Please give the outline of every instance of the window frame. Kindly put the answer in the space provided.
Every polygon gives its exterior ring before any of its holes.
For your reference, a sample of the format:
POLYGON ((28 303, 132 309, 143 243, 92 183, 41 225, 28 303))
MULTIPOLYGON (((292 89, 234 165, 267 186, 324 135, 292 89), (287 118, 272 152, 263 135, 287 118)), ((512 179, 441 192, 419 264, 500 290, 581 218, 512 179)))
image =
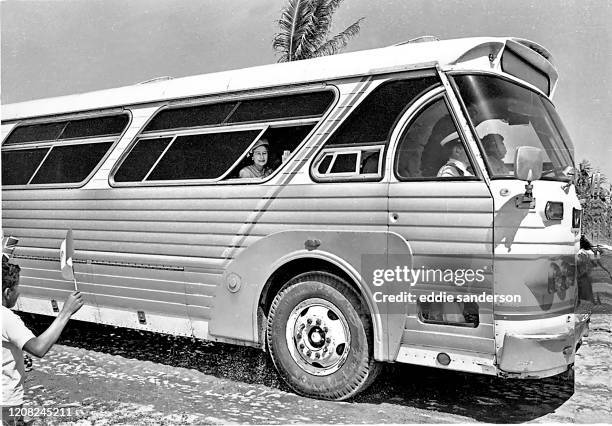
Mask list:
POLYGON ((2 141, 1 152, 9 152, 30 149, 50 148, 40 162, 26 184, 16 185, 2 185, 2 190, 12 190, 58 188, 80 188, 87 184, 98 171, 130 127, 132 123, 133 117, 131 111, 126 109, 110 111, 99 114, 84 114, 56 117, 52 119, 45 119, 23 120, 18 121, 2 141), (126 115, 128 120, 124 128, 120 134, 108 136, 93 136, 78 138, 61 139, 42 141, 25 142, 17 144, 12 144, 5 146, 5 142, 14 131, 19 127, 42 124, 47 124, 75 120, 113 116, 126 115), (31 183, 51 153, 54 147, 83 145, 87 144, 108 143, 112 143, 107 150, 90 172, 84 179, 78 182, 37 184, 31 183))
POLYGON ((347 181, 377 181, 382 178, 383 160, 385 145, 379 142, 352 146, 329 147, 320 151, 312 162, 312 175, 320 182, 336 182, 340 180, 347 181), (355 169, 353 172, 340 172, 332 173, 331 171, 338 156, 344 154, 356 154, 355 169), (363 157, 363 153, 370 151, 374 152, 378 151, 379 158, 378 165, 378 169, 376 173, 361 173, 360 168, 363 157), (328 155, 333 155, 325 173, 319 173, 319 166, 328 155))
POLYGON ((310 178, 316 183, 357 182, 363 181, 367 182, 382 181, 385 177, 385 173, 389 150, 393 146, 394 140, 394 134, 406 113, 425 96, 435 90, 443 90, 443 85, 435 68, 426 68, 407 73, 377 74, 371 76, 372 80, 380 82, 365 93, 357 103, 351 105, 351 109, 332 130, 321 145, 315 155, 311 157, 308 165, 310 178), (379 158, 379 163, 380 177, 369 179, 357 178, 359 179, 349 179, 337 178, 321 180, 317 177, 319 160, 321 159, 320 154, 323 150, 332 146, 338 148, 346 147, 346 145, 328 145, 329 142, 342 127, 342 126, 359 108, 373 92, 383 85, 398 81, 424 78, 433 77, 438 78, 438 84, 432 85, 424 90, 408 103, 407 103, 391 126, 391 131, 388 135, 387 139, 382 141, 375 141, 352 145, 349 147, 356 148, 374 145, 384 145, 384 148, 379 158))
MULTIPOLYGON (((141 181, 136 183, 143 185, 141 186, 160 185, 185 184, 185 183, 194 182, 202 183, 215 182, 222 180, 235 169, 235 168, 245 157, 249 151, 267 130, 270 126, 266 126, 260 129, 259 127, 247 129, 243 129, 240 131, 245 131, 252 130, 259 131, 255 137, 248 146, 245 152, 240 156, 234 162, 220 177, 207 179, 184 179, 162 180, 147 181, 147 178, 154 172, 156 167, 162 160, 165 155, 170 149, 174 143, 179 137, 192 135, 196 136, 210 134, 235 133, 237 130, 231 131, 228 129, 224 129, 224 131, 210 131, 213 129, 208 129, 204 132, 192 133, 179 135, 175 134, 141 181)), ((119 182, 117 186, 123 186, 123 184, 132 184, 135 182, 119 182)), ((152 139, 149 137, 148 137, 138 139, 138 141, 145 139, 152 139)))
MULTIPOLYGON (((162 111, 172 108, 196 107, 202 105, 236 101, 238 106, 241 101, 270 98, 270 97, 328 91, 332 93, 333 97, 328 107, 321 116, 308 116, 290 119, 279 119, 234 123, 226 123, 168 130, 144 132, 140 130, 124 150, 109 172, 109 186, 114 187, 140 187, 237 184, 259 184, 264 183, 275 177, 295 156, 316 131, 335 107, 339 98, 339 89, 330 82, 285 90, 276 88, 272 91, 259 92, 255 94, 239 94, 231 96, 216 96, 203 99, 185 101, 184 99, 171 103, 163 105, 153 113, 143 125, 142 130, 162 111), (212 179, 190 179, 155 181, 125 182, 118 182, 113 178, 140 139, 171 137, 172 141, 164 151, 168 149, 175 139, 180 136, 222 133, 230 133, 250 130, 261 130, 248 147, 220 177, 212 179), (313 125, 312 129, 297 146, 285 162, 278 167, 267 178, 257 179, 226 178, 246 156, 251 148, 265 133, 269 128, 295 127, 304 125, 313 125)), ((146 175, 148 176, 154 168, 153 166, 146 175)))
POLYGON ((52 119, 46 118, 25 119, 25 121, 18 120, 15 122, 2 123, 3 125, 14 124, 11 129, 2 140, 2 147, 7 148, 17 146, 40 144, 44 144, 86 140, 91 139, 114 138, 121 137, 125 131, 131 125, 131 111, 123 109, 121 110, 114 110, 96 114, 84 113, 85 114, 57 116, 52 119), (125 127, 120 133, 80 137, 64 138, 60 137, 72 121, 77 121, 102 118, 107 117, 114 117, 127 114, 128 120, 125 127), (7 144, 8 141, 13 134, 21 128, 29 126, 45 125, 65 122, 64 126, 55 139, 45 139, 23 142, 7 144))
POLYGON ((457 113, 453 108, 444 87, 440 86, 431 90, 423 95, 412 104, 410 108, 405 111, 396 127, 397 133, 391 137, 392 141, 390 152, 390 160, 392 164, 393 175, 398 182, 416 182, 420 181, 439 182, 468 181, 482 181, 482 172, 478 166, 467 142, 467 138, 459 124, 457 113), (419 177, 406 177, 402 176, 398 173, 400 141, 402 137, 420 115, 424 111, 442 98, 450 115, 458 135, 463 145, 474 172, 474 176, 440 177, 435 176, 419 177))
POLYGON ((218 128, 227 126, 254 125, 265 123, 274 124, 288 122, 294 122, 298 120, 317 121, 326 115, 337 101, 338 97, 337 91, 334 86, 327 84, 322 84, 315 87, 307 87, 284 91, 281 89, 277 89, 271 92, 261 92, 244 96, 236 95, 228 97, 215 97, 206 99, 188 100, 182 100, 164 105, 160 108, 147 120, 138 136, 153 135, 160 133, 181 132, 187 132, 194 130, 212 128, 218 128), (243 102, 278 97, 307 94, 319 92, 332 92, 333 97, 327 109, 320 115, 307 115, 296 118, 282 118, 233 122, 229 121, 233 115, 240 107, 243 102), (224 103, 236 103, 222 122, 213 124, 148 131, 143 130, 160 114, 169 110, 204 106, 209 105, 221 104, 224 103))

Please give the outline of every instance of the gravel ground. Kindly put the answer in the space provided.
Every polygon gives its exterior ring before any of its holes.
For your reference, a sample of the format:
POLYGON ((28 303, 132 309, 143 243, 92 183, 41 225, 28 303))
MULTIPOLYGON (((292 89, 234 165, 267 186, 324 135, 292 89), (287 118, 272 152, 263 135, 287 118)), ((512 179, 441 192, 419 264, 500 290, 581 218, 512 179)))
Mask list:
MULTIPOLYGON (((535 422, 591 423, 608 422, 612 415, 609 397, 612 391, 612 380, 607 367, 612 359, 612 323, 610 315, 595 315, 591 334, 577 355, 575 381, 565 374, 541 380, 512 380, 405 365, 390 365, 371 388, 351 401, 342 403, 312 400, 295 395, 280 381, 268 357, 259 350, 111 327, 72 321, 61 341, 44 359, 34 361, 34 370, 27 378, 27 407, 63 407, 71 409, 70 415, 62 418, 34 418, 34 424, 76 423, 81 424, 216 424, 225 423, 274 424, 299 423, 456 423, 475 422, 502 423, 535 422)), ((43 328, 49 318, 36 316, 28 320, 28 325, 43 328)))

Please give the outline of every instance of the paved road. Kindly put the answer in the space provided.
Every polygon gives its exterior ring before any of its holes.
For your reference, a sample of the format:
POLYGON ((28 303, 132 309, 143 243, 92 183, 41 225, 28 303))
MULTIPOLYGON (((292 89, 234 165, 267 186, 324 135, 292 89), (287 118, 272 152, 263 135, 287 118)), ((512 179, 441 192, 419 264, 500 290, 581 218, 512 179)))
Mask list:
MULTIPOLYGON (((63 417, 33 417, 34 424, 52 424, 70 422, 81 424, 182 424, 227 423, 283 424, 289 423, 459 423, 479 421, 497 423, 534 422, 576 422, 585 423, 608 422, 612 416, 612 377, 608 367, 612 360, 612 317, 606 313, 593 317, 592 331, 577 356, 574 380, 561 376, 535 381, 504 380, 492 377, 458 373, 403 365, 390 365, 373 387, 350 402, 339 403, 313 400, 294 395, 279 381, 273 367, 264 354, 255 349, 219 344, 205 344, 189 339, 165 336, 72 321, 61 342, 43 360, 34 359, 34 369, 28 376, 26 383, 26 408, 52 408, 63 417)), ((35 317, 30 326, 44 327, 41 317, 35 317)))

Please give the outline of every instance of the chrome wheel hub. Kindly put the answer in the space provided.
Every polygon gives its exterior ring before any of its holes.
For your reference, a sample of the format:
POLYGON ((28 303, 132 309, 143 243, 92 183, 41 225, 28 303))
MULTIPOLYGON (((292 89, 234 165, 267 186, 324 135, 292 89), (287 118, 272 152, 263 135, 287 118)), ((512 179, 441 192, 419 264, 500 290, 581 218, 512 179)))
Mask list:
POLYGON ((305 371, 313 375, 322 376, 332 374, 342 366, 348 354, 350 347, 350 332, 346 318, 335 305, 326 300, 318 299, 307 299, 296 306, 292 311, 287 322, 286 337, 288 348, 295 362, 305 371))

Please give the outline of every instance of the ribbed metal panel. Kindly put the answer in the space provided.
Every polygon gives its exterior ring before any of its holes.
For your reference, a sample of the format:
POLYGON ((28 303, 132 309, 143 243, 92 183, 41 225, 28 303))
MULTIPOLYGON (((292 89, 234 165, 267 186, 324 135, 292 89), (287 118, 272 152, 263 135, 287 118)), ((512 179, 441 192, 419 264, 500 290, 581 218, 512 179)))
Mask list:
MULTIPOLYGON (((468 285, 458 286, 452 283, 422 283, 410 289, 415 296, 443 292, 449 295, 470 294, 493 294, 492 258, 493 208, 491 195, 484 182, 436 181, 392 182, 389 188, 389 211, 397 216, 397 221, 390 223, 389 230, 403 236, 411 246, 413 254, 413 269, 423 268, 447 270, 484 269, 484 282, 473 282, 468 285)), ((408 314, 400 342, 405 345, 412 345, 487 353, 494 353, 493 305, 487 303, 479 305, 479 324, 477 328, 427 323, 420 320, 417 313, 408 314)))
MULTIPOLYGON (((126 268, 97 265, 82 265, 76 264, 74 269, 79 288, 83 293, 87 303, 100 307, 119 307, 110 303, 116 300, 128 298, 139 301, 130 311, 151 301, 157 310, 168 304, 170 310, 156 311, 168 314, 176 314, 177 308, 171 304, 193 305, 197 307, 210 308, 220 275, 190 273, 171 271, 155 271, 143 268, 126 268), (207 276, 212 285, 195 281, 207 276)), ((22 265, 21 286, 23 294, 59 300, 65 299, 68 293, 74 289, 72 282, 64 280, 59 271, 59 264, 55 262, 44 262, 22 259, 18 262, 22 265)), ((186 310, 179 315, 186 316, 186 310)))
MULTIPOLYGON (((190 232, 179 233, 179 232, 168 233, 156 232, 102 231, 93 231, 89 230, 87 235, 94 241, 126 242, 139 241, 151 243, 157 243, 164 242, 171 244, 203 245, 212 246, 227 246, 233 241, 233 234, 209 234, 203 233, 193 234, 190 232)), ((26 241, 34 243, 34 239, 39 240, 40 247, 45 247, 45 240, 50 240, 55 244, 57 240, 65 238, 65 231, 58 229, 29 228, 27 229, 19 229, 21 241, 26 241)), ((248 245, 260 238, 256 236, 246 238, 248 245)), ((16 233, 17 229, 5 227, 5 232, 10 233, 16 233)), ((81 241, 87 241, 86 239, 80 238, 81 241)))
MULTIPOLYGON (((9 219, 3 219, 3 225, 4 229, 13 229, 15 235, 20 235, 17 231, 25 229, 63 230, 65 238, 65 230, 71 228, 76 231, 103 231, 111 230, 116 231, 139 232, 143 233, 154 232, 174 233, 183 234, 197 234, 234 235, 237 227, 235 223, 216 223, 190 222, 156 221, 142 222, 138 221, 128 222, 113 220, 96 221, 86 220, 61 220, 9 219)), ((88 238, 88 234, 85 232, 83 236, 85 240, 93 238, 88 238)))
MULTIPOLYGON (((207 320, 216 287, 220 281, 222 266, 228 260, 226 251, 268 189, 260 187, 190 187, 185 188, 133 188, 125 189, 4 191, 3 224, 5 232, 20 237, 20 243, 16 255, 33 259, 17 259, 23 268, 22 286, 24 295, 63 300, 73 288, 72 282, 63 280, 59 272, 59 262, 39 260, 44 258, 59 259, 59 244, 68 228, 72 228, 75 239, 75 269, 79 287, 96 306, 166 314, 207 320)), ((241 242, 248 245, 259 237, 247 237, 241 242)), ((231 252, 238 255, 243 248, 237 247, 231 252)))
MULTIPOLYGON (((386 185, 365 183, 338 183, 323 185, 274 186, 270 185, 219 185, 213 186, 117 188, 72 191, 54 190, 5 191, 3 218, 5 232, 20 236, 18 256, 58 259, 60 243, 69 227, 73 230, 75 241, 75 268, 81 291, 95 295, 95 303, 101 307, 155 309, 163 314, 176 315, 180 311, 174 304, 187 304, 190 317, 206 319, 225 264, 259 238, 281 230, 302 229, 318 230, 325 226, 348 230, 387 230, 386 185), (131 305, 125 301, 131 299, 139 302, 131 305)), ((59 262, 19 259, 24 269, 24 286, 29 294, 62 299, 72 287, 72 283, 62 279, 59 273, 59 262)))
MULTIPOLYGON (((173 303, 165 301, 155 301, 137 298, 132 298, 120 296, 112 296, 89 293, 85 295, 86 303, 90 303, 102 307, 110 307, 134 311, 142 310, 146 312, 156 312, 174 316, 182 317, 186 317, 186 309, 184 303, 173 303)), ((26 297, 32 296, 37 298, 63 300, 67 298, 72 289, 62 290, 56 290, 45 287, 36 287, 33 282, 25 286, 22 290, 22 295, 26 297)), ((203 313, 209 310, 207 308, 202 308, 203 313)))

